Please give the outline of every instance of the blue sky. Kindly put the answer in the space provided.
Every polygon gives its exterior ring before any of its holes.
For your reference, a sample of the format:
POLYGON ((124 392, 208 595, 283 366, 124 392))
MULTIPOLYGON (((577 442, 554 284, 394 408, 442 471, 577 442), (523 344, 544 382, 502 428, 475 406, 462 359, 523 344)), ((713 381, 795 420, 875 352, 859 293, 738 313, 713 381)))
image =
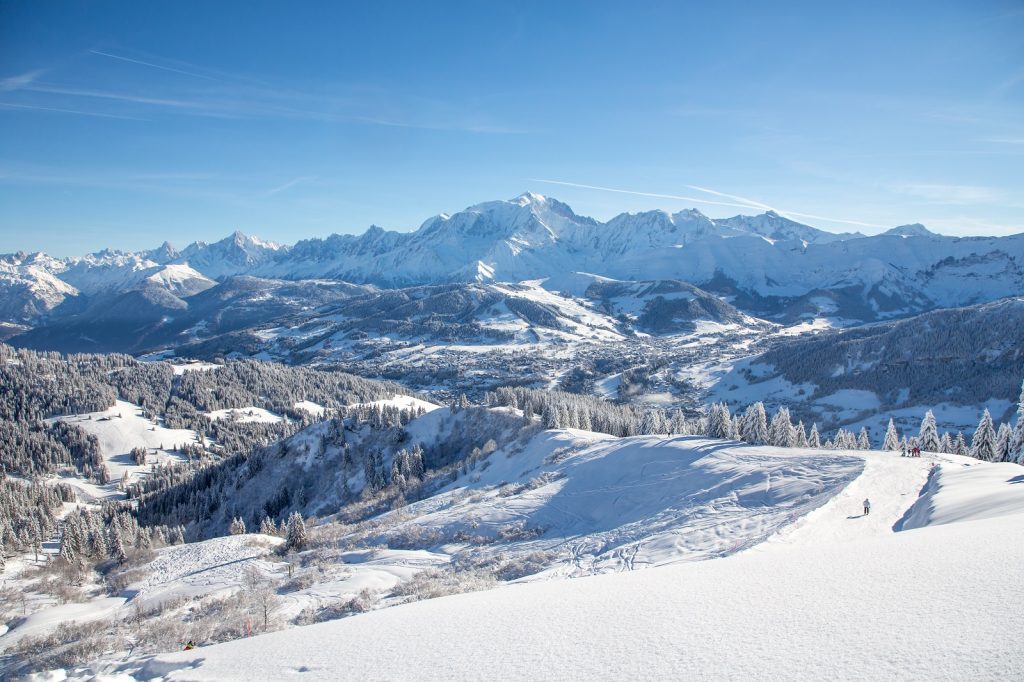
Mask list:
POLYGON ((0 252, 44 250, 60 256, 112 247, 131 249, 218 239, 237 229, 281 242, 338 232, 363 232, 371 223, 398 230, 412 230, 430 215, 532 190, 565 200, 579 213, 605 219, 623 211, 696 207, 713 217, 760 212, 765 205, 823 229, 874 231, 916 221, 948 234, 1006 234, 1024 231, 1024 8, 1021 2, 739 3, 507 2, 486 3, 50 2, 0 2, 0 252))

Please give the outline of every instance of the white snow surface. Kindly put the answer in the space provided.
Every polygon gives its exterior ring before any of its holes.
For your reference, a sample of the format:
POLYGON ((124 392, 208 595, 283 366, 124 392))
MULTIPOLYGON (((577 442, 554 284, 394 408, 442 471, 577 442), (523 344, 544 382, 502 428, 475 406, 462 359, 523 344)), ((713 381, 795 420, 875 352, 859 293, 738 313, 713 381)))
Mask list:
POLYGON ((270 423, 277 423, 282 421, 282 417, 262 408, 251 406, 246 407, 232 408, 217 410, 205 413, 210 419, 215 421, 222 420, 230 420, 245 423, 249 422, 270 423))
MULTIPOLYGON (((770 680, 1017 679, 1024 668, 1024 652, 1006 636, 1024 627, 1024 514, 1010 515, 896 533, 887 532, 840 543, 799 542, 773 551, 749 552, 722 559, 563 581, 536 582, 405 605, 341 620, 163 656, 122 667, 143 679, 187 680, 354 679, 463 680, 690 679, 770 680), (394 642, 402 642, 401 655, 395 655, 394 642)), ((864 520, 841 518, 841 524, 852 528, 864 520)))
POLYGON ((174 546, 157 550, 158 556, 145 567, 145 578, 128 586, 128 591, 134 594, 131 601, 148 609, 182 596, 194 597, 234 590, 240 587, 246 570, 252 567, 261 574, 279 577, 286 570, 280 562, 274 562, 266 555, 283 542, 282 538, 256 534, 245 534, 174 546))
POLYGON ((71 480, 67 481, 84 493, 86 501, 96 496, 107 497, 118 496, 117 486, 126 471, 130 477, 148 474, 151 464, 183 459, 171 450, 179 445, 196 442, 197 433, 188 429, 169 429, 158 423, 145 418, 140 407, 119 399, 114 406, 104 411, 84 414, 59 417, 49 421, 63 421, 74 424, 88 433, 96 436, 99 441, 100 450, 109 472, 111 483, 106 486, 96 486, 84 482, 80 484, 71 480), (145 466, 135 464, 128 453, 136 447, 145 447, 147 451, 147 462, 145 466))

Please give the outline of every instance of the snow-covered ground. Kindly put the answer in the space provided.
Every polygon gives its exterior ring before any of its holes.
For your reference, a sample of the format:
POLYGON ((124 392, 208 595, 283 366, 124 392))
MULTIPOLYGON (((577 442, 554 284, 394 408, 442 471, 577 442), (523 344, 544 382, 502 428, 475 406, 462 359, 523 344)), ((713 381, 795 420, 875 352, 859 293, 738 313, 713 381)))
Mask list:
POLYGON ((84 501, 121 496, 118 486, 126 472, 130 478, 147 475, 153 464, 163 464, 169 461, 178 461, 183 458, 173 450, 181 445, 196 443, 197 432, 187 429, 168 429, 158 422, 145 418, 140 407, 118 399, 114 406, 104 411, 56 418, 52 422, 58 420, 72 423, 98 439, 101 453, 110 475, 110 484, 102 486, 77 479, 62 479, 75 487, 84 501), (130 455, 131 450, 140 446, 147 450, 147 460, 145 465, 136 464, 130 455))
POLYGON ((863 473, 845 490, 776 541, 727 558, 582 578, 534 582, 400 606, 340 620, 109 667, 145 679, 185 680, 318 679, 415 679, 419 680, 536 679, 859 679, 1017 679, 1024 668, 1024 651, 1013 644, 1012 634, 1024 627, 1024 495, 1018 493, 1022 468, 946 458, 902 459, 891 454, 868 453, 863 473), (936 509, 962 509, 926 527, 894 534, 892 524, 916 498, 912 490, 934 465, 963 475, 932 477, 929 494, 936 509), (864 518, 859 504, 864 493, 872 495, 872 513, 864 518), (1009 501, 995 509, 980 503, 994 495, 1009 501))
POLYGON ((282 421, 282 417, 262 408, 251 406, 217 410, 205 413, 211 420, 228 420, 242 422, 277 423, 282 421))
MULTIPOLYGON (((99 674, 163 680, 286 679, 301 672, 307 679, 606 679, 627 676, 646 679, 1006 679, 1024 670, 1024 653, 1000 643, 1024 624, 1024 468, 940 454, 911 459, 884 452, 788 450, 694 437, 612 437, 581 430, 541 431, 516 451, 500 449, 438 494, 380 517, 366 547, 323 553, 305 571, 320 577, 282 592, 274 614, 283 621, 373 592, 382 608, 365 614, 179 653, 107 657, 89 668, 65 673, 73 680, 99 674), (541 556, 540 572, 499 589, 395 606, 390 592, 422 571, 472 557, 512 559, 541 556), (387 537, 420 538, 420 548, 384 548, 377 543, 387 537), (863 499, 871 498, 871 514, 863 515, 863 499)), ((212 598, 242 589, 250 572, 283 582, 289 565, 269 552, 282 540, 252 533, 162 549, 120 597, 44 610, 0 639, 0 645, 55 627, 57 618, 115 619, 180 598, 212 598)), ((411 440, 437 430, 450 416, 444 407, 409 424, 411 440)), ((334 537, 348 547, 343 529, 334 537)))

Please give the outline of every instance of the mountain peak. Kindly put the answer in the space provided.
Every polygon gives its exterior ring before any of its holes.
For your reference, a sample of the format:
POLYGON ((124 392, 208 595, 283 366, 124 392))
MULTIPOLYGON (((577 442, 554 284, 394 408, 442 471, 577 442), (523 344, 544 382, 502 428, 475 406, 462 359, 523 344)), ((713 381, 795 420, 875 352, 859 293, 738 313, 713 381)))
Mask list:
POLYGON ((549 200, 543 195, 529 191, 526 191, 511 201, 518 203, 522 206, 525 206, 531 204, 545 204, 549 200))
POLYGON ((940 236, 929 230, 923 225, 919 223, 904 225, 893 228, 883 233, 886 235, 908 237, 929 237, 940 236))

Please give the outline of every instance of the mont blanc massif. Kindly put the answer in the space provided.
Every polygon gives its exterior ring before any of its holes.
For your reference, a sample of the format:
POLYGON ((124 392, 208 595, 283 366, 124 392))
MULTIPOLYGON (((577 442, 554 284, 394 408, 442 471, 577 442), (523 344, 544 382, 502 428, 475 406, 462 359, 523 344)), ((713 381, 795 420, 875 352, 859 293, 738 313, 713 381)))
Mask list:
POLYGON ((1024 235, 950 238, 913 223, 873 235, 825 232, 772 212, 714 220, 696 210, 624 214, 600 223, 549 197, 529 193, 430 218, 413 232, 369 231, 279 245, 237 232, 222 241, 65 257, 23 252, 0 255, 0 565, 6 563, 0 601, 0 677, 47 679, 604 679, 629 675, 652 679, 849 679, 1010 679, 1024 669, 1018 634, 1024 626, 1024 404, 1024 235))

